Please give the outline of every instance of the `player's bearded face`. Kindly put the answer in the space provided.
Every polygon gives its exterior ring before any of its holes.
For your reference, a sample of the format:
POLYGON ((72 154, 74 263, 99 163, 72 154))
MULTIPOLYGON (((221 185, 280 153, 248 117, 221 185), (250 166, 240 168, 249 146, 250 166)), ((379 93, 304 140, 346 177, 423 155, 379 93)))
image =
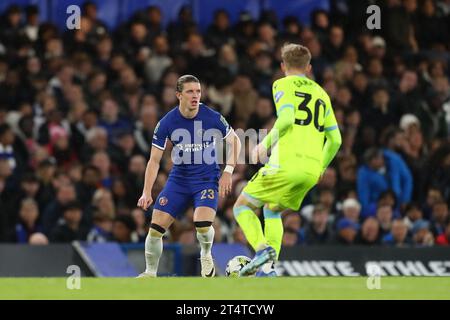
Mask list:
POLYGON ((193 83, 185 83, 183 87, 183 91, 179 94, 180 105, 188 109, 193 110, 197 109, 199 105, 201 97, 201 87, 199 83, 193 83))

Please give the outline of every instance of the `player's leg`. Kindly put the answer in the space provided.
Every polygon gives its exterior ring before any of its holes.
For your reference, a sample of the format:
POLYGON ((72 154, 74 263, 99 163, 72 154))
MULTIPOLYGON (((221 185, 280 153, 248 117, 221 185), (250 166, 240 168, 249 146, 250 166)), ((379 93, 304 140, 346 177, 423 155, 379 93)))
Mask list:
POLYGON ((256 201, 256 199, 247 194, 243 193, 239 197, 234 207, 234 211, 235 217, 242 229, 247 239, 255 251, 255 255, 251 262, 245 266, 240 271, 240 276, 245 276, 253 274, 263 265, 269 261, 273 261, 276 256, 276 252, 272 247, 268 245, 266 238, 263 233, 261 222, 255 212, 258 207, 262 206, 262 203, 256 201))
POLYGON ((245 193, 241 193, 234 205, 233 210, 234 216, 239 225, 244 233, 247 240, 255 252, 265 248, 267 246, 267 242, 263 232, 262 226, 258 216, 256 215, 255 211, 259 208, 263 206, 263 203, 258 200, 253 198, 245 193))
POLYGON ((170 226, 173 222, 174 218, 168 213, 156 209, 153 210, 151 223, 148 234, 146 238, 145 245, 145 254, 146 268, 145 272, 140 275, 140 277, 156 277, 159 261, 163 251, 163 247, 162 238, 165 232, 170 226))
POLYGON ((184 211, 191 200, 189 192, 184 191, 184 186, 177 182, 169 179, 166 184, 166 185, 157 198, 154 205, 150 229, 146 238, 145 247, 146 271, 140 276, 156 276, 159 260, 162 254, 163 248, 162 238, 165 232, 173 222, 178 214, 184 211))
POLYGON ((281 206, 272 204, 266 204, 263 209, 264 217, 264 225, 265 223, 264 232, 265 236, 268 245, 274 248, 277 254, 277 260, 280 253, 283 234, 283 230, 284 231, 281 217, 281 213, 284 209, 281 206))
POLYGON ((215 273, 215 269, 213 260, 211 250, 213 243, 215 232, 212 226, 215 216, 215 211, 213 208, 205 206, 200 206, 195 208, 194 215, 194 224, 196 228, 197 232, 197 238, 200 244, 201 250, 200 254, 201 268, 201 275, 204 277, 214 277, 215 273))
MULTIPOLYGON (((281 248, 283 233, 284 230, 281 217, 281 213, 283 210, 282 206, 271 204, 266 204, 263 209, 264 217, 264 231, 265 237, 267 241, 268 246, 274 248, 276 252, 276 260, 278 260, 281 248)), ((258 277, 277 276, 274 266, 274 261, 269 261, 260 267, 256 275, 258 277)))

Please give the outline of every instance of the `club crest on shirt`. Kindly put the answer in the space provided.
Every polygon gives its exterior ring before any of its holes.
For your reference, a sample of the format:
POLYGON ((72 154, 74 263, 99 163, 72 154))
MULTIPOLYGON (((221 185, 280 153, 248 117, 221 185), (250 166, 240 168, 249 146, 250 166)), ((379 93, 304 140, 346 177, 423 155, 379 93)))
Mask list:
POLYGON ((168 203, 168 199, 167 198, 163 196, 163 198, 162 196, 159 200, 159 205, 164 206, 168 203))

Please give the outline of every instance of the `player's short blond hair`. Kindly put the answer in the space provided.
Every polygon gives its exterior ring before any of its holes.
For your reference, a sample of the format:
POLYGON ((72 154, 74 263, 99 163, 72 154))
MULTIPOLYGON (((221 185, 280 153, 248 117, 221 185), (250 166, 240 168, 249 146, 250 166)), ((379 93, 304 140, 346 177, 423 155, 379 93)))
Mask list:
POLYGON ((292 43, 288 43, 283 45, 281 49, 281 58, 287 69, 303 69, 307 67, 310 63, 311 59, 311 54, 308 48, 304 46, 297 44, 292 43))

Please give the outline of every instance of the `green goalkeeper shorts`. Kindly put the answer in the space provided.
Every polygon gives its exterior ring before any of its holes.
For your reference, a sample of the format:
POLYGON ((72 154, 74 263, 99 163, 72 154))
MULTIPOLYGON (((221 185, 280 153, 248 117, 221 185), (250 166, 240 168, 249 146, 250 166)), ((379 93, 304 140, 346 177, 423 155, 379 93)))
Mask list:
POLYGON ((299 170, 292 170, 288 171, 266 165, 259 170, 251 179, 243 190, 243 194, 251 199, 253 204, 259 207, 263 204, 269 204, 272 206, 278 206, 287 209, 298 210, 307 192, 317 183, 320 176, 319 171, 316 174, 299 170))

